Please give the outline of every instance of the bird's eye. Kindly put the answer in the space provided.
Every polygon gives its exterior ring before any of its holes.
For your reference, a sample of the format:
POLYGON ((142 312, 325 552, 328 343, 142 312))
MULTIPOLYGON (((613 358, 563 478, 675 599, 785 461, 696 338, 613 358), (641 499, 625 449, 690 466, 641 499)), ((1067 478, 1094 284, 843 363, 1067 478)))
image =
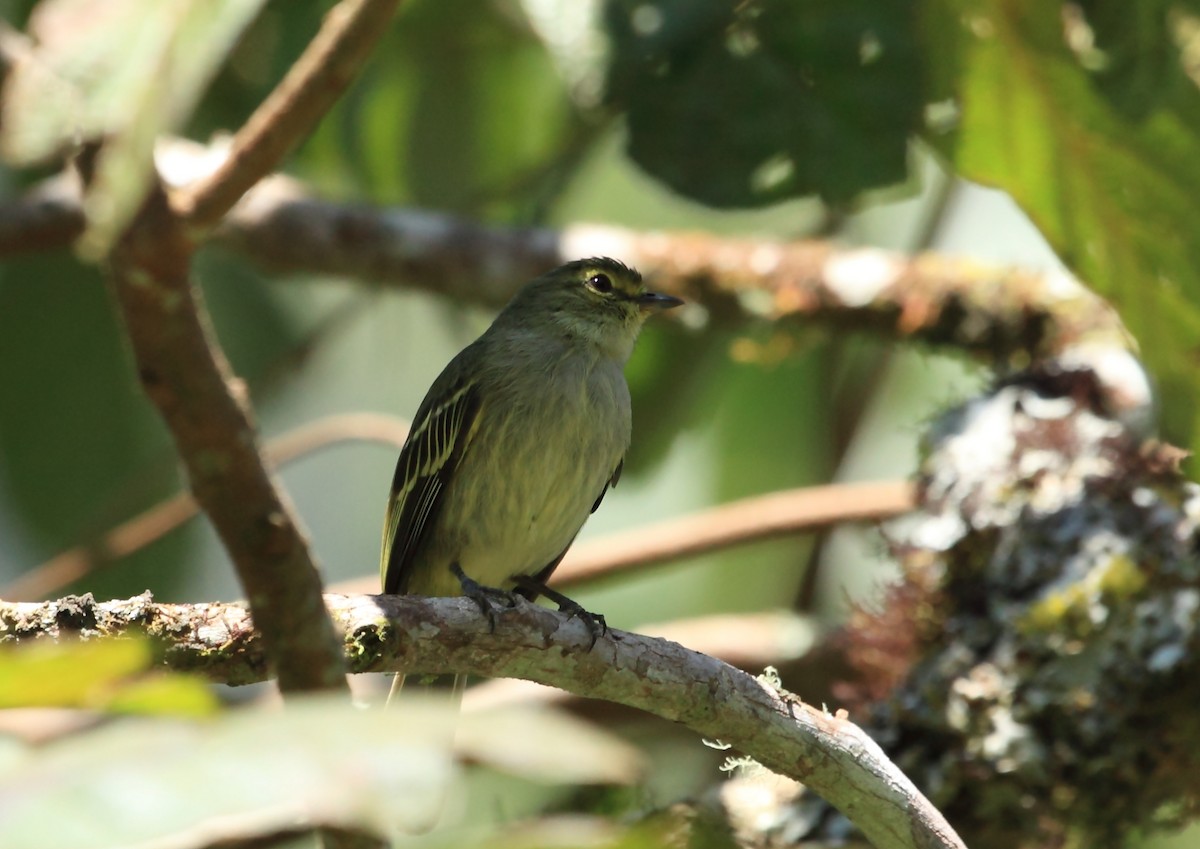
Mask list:
POLYGON ((600 273, 592 276, 586 281, 587 286, 593 290, 601 294, 607 294, 613 292, 613 284, 609 277, 604 274, 600 273))

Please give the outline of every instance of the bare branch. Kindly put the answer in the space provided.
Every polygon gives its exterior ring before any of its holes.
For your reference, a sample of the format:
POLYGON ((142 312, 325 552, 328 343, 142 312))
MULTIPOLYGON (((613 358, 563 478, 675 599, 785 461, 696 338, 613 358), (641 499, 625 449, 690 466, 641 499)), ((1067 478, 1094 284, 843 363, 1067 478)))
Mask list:
POLYGON ((327 14, 321 30, 271 94, 235 135, 229 157, 215 174, 181 193, 172 206, 196 229, 203 230, 219 221, 247 190, 279 165, 288 152, 307 136, 351 82, 390 23, 400 0, 343 0, 327 14))
MULTIPOLYGON (((271 273, 324 273, 352 277, 374 285, 401 285, 493 307, 503 305, 522 282, 564 261, 559 232, 550 229, 493 227, 451 215, 410 209, 379 207, 367 204, 331 204, 312 197, 299 181, 277 175, 255 187, 229 214, 212 238, 214 243, 234 250, 271 273)), ((603 252, 597 245, 591 252, 603 252)))
MULTIPOLYGON (((373 285, 401 285, 489 306, 502 305, 523 281, 569 259, 600 254, 620 256, 656 279, 655 286, 680 294, 724 323, 803 321, 803 326, 860 331, 973 352, 1004 368, 1055 360, 1070 368, 1089 368, 1097 373, 1101 401, 1110 412, 1144 429, 1153 417, 1149 383, 1130 349, 1130 338, 1110 305, 1065 274, 1028 272, 927 253, 909 257, 877 249, 848 249, 826 241, 783 242, 682 232, 648 232, 578 224, 561 230, 489 227, 451 216, 415 210, 326 202, 313 197, 296 181, 278 175, 254 187, 222 222, 212 239, 272 273, 324 273, 356 278, 373 285)), ((72 231, 72 212, 64 201, 49 210, 41 228, 16 228, 24 238, 48 246, 72 231)), ((198 155, 175 142, 169 146, 180 170, 198 155)), ((13 243, 0 240, 0 254, 13 243)), ((9 217, 0 205, 0 223, 9 217)))
POLYGON ((112 287, 143 387, 158 408, 171 432, 187 472, 192 493, 212 521, 232 560, 264 636, 267 651, 284 692, 345 687, 344 664, 333 627, 321 602, 321 582, 293 510, 263 462, 243 385, 234 379, 189 279, 192 246, 179 219, 170 212, 165 194, 157 186, 116 246, 108 264, 112 287))
POLYGON ((261 185, 232 212, 216 239, 273 272, 316 271, 356 277, 374 283, 396 283, 489 305, 503 304, 522 281, 568 258, 600 253, 621 256, 657 278, 659 284, 698 302, 725 318, 762 319, 815 315, 825 321, 992 353, 1003 360, 1018 352, 1042 354, 1086 334, 1121 332, 1116 313, 1094 294, 1060 274, 1036 274, 928 254, 911 258, 876 249, 846 249, 824 241, 784 242, 683 232, 642 232, 614 227, 578 225, 559 230, 488 227, 448 215, 363 204, 333 204, 313 197, 298 182, 279 177, 261 185))
POLYGON ((5 257, 58 249, 69 245, 83 233, 85 224, 77 187, 73 187, 71 178, 65 174, 43 182, 21 198, 0 204, 0 255, 5 257))
MULTIPOLYGON (((353 671, 461 672, 494 677, 519 677, 561 687, 582 696, 618 702, 688 726, 699 734, 727 742, 774 771, 798 779, 840 809, 879 847, 964 847, 948 824, 868 736, 842 715, 833 716, 724 663, 664 640, 613 630, 595 642, 582 621, 527 603, 498 612, 494 634, 474 603, 463 598, 431 599, 417 597, 328 595, 325 600, 344 637, 353 671)), ((40 604, 0 602, 0 631, 10 642, 77 631, 86 636, 140 629, 167 640, 166 659, 174 668, 200 670, 216 680, 247 684, 266 675, 265 657, 246 608, 234 604, 162 605, 145 596, 125 601, 96 603, 86 598, 40 604)))

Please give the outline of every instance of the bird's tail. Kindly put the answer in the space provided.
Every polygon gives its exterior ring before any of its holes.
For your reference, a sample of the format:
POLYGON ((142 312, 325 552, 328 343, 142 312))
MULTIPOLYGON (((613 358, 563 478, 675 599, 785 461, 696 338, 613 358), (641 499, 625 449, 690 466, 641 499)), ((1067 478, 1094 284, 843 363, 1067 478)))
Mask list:
POLYGON ((385 702, 385 708, 391 705, 392 700, 399 694, 404 685, 406 676, 403 672, 397 672, 394 676, 388 695, 385 702))
MULTIPOLYGON (((460 712, 467 676, 459 674, 454 676, 450 688, 434 686, 439 683, 444 683, 446 676, 418 676, 416 685, 418 689, 437 694, 446 700, 446 705, 454 712, 455 718, 454 724, 450 729, 451 739, 445 742, 453 749, 453 737, 457 729, 457 716, 460 712)), ((401 829, 403 833, 411 835, 423 834, 433 830, 444 817, 451 789, 448 784, 443 790, 440 798, 432 804, 423 816, 407 821, 401 829)), ((405 685, 406 674, 402 672, 395 674, 384 706, 385 710, 389 707, 405 685)))
MULTIPOLYGON (((457 674, 453 678, 449 693, 449 698, 454 711, 460 711, 466 683, 466 674, 457 674)), ((384 707, 390 706, 392 702, 399 694, 405 683, 406 676, 403 672, 395 674, 384 707)))

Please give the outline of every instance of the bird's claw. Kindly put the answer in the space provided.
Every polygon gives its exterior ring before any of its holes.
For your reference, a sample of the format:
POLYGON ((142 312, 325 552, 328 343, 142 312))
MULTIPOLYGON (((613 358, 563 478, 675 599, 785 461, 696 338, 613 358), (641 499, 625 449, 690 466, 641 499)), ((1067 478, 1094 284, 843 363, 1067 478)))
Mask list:
POLYGON ((578 603, 566 596, 529 577, 523 576, 515 579, 519 588, 536 595, 542 595, 557 605, 560 612, 566 613, 569 618, 578 618, 586 627, 590 635, 589 652, 593 648, 600 637, 608 634, 608 627, 604 616, 590 612, 578 603))
POLYGON ((496 626, 496 607, 501 606, 509 610, 516 606, 516 598, 513 593, 497 588, 483 585, 468 576, 457 564, 453 564, 450 569, 460 583, 462 594, 476 604, 489 623, 489 632, 494 634, 496 626))

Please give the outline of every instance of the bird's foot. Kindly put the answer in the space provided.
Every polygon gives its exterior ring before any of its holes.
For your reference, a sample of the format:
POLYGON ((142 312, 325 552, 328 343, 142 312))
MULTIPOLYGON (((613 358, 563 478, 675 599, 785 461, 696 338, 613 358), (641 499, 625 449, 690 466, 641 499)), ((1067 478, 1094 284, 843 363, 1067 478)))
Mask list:
POLYGON ((608 627, 604 616, 590 612, 573 600, 563 594, 528 576, 518 576, 513 580, 519 589, 537 596, 543 596, 557 605, 560 612, 566 613, 569 618, 578 618, 583 622, 591 637, 589 651, 594 647, 599 637, 608 634, 608 627))
POLYGON ((463 595, 475 603, 487 618, 489 623, 489 631, 494 633, 496 624, 496 606, 512 609, 516 604, 516 599, 511 592, 497 588, 483 585, 466 575, 459 565, 455 563, 450 568, 452 573, 459 580, 463 595))

